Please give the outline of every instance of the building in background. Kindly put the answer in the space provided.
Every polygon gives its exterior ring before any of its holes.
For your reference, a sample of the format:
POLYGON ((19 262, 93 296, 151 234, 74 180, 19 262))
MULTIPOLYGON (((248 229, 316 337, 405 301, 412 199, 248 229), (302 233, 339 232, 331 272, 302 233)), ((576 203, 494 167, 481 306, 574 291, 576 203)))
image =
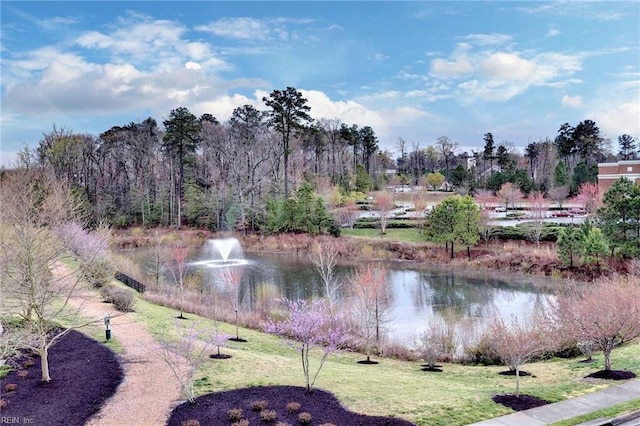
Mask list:
POLYGON ((627 160, 608 163, 598 163, 598 185, 601 192, 607 191, 613 184, 617 180, 621 177, 625 177, 640 186, 640 160, 627 160))

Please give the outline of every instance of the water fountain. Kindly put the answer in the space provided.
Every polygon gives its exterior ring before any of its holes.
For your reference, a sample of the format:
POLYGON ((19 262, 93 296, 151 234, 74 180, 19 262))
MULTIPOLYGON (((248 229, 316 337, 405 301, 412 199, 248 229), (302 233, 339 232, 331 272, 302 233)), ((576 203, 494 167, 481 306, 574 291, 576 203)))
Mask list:
POLYGON ((242 248, 239 242, 236 238, 226 238, 222 239, 211 239, 206 242, 204 252, 208 259, 192 262, 192 265, 213 268, 221 268, 235 266, 240 266, 248 264, 248 260, 244 259, 242 248))

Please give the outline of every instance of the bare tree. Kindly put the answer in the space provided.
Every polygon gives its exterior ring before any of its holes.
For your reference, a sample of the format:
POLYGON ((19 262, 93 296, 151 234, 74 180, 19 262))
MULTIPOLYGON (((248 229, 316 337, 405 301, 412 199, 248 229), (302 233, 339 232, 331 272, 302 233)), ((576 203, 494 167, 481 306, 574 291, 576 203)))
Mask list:
POLYGON ((365 350, 368 363, 374 346, 379 344, 386 324, 390 321, 390 294, 388 290, 387 271, 382 265, 375 265, 368 264, 358 268, 355 274, 350 277, 351 310, 358 326, 357 331, 364 341, 365 350))
POLYGON ((377 211, 379 215, 380 227, 380 231, 382 236, 384 236, 387 222, 388 220, 388 216, 395 206, 392 194, 386 191, 375 193, 374 198, 374 207, 377 211))
POLYGON ((310 255, 311 260, 320 276, 324 285, 325 295, 332 304, 336 301, 338 289, 341 287, 342 283, 336 280, 335 274, 335 270, 338 254, 338 250, 335 244, 331 242, 327 242, 323 243, 315 243, 312 248, 310 255))
POLYGON ((184 299, 187 285, 186 280, 188 272, 188 264, 186 260, 189 251, 189 247, 181 245, 175 245, 171 250, 171 256, 167 263, 168 268, 171 273, 179 299, 180 313, 178 318, 185 319, 184 314, 184 299))
POLYGON ((516 186, 512 182, 508 182, 503 184, 501 188, 497 194, 499 198, 503 201, 506 210, 508 211, 509 206, 515 207, 516 205, 523 197, 522 191, 516 186))
POLYGON ((158 353, 160 357, 171 369, 173 373, 180 383, 182 392, 185 398, 191 403, 195 403, 195 377, 197 372, 207 359, 212 345, 205 335, 197 330, 194 325, 188 327, 177 323, 175 325, 177 336, 175 340, 163 344, 159 349, 158 353))
POLYGON ((531 221, 527 223, 528 227, 527 232, 529 239, 533 241, 537 245, 539 245, 542 236, 542 232, 544 225, 545 214, 548 209, 549 204, 541 192, 533 192, 529 198, 529 209, 531 221))
MULTIPOLYGON (((24 342, 24 348, 32 350, 41 357, 42 382, 51 382, 48 359, 49 349, 70 331, 88 324, 79 317, 79 309, 71 309, 70 299, 76 297, 84 268, 89 266, 98 253, 92 253, 93 246, 89 241, 85 246, 85 260, 76 267, 60 268, 59 262, 71 256, 71 252, 60 237, 60 230, 64 224, 79 217, 77 204, 67 186, 41 170, 35 169, 30 171, 16 170, 3 176, 0 185, 0 257, 0 292, 2 296, 0 303, 3 313, 19 315, 25 320, 28 331, 34 338, 24 342), (57 322, 64 315, 68 327, 62 330, 57 322)), ((77 232, 83 232, 85 237, 91 237, 80 227, 75 227, 77 232)), ((75 236, 65 235, 69 240, 75 236)))
POLYGON ((442 358, 450 356, 454 353, 456 344, 455 331, 453 324, 447 323, 444 319, 434 318, 430 323, 426 330, 420 335, 418 350, 424 360, 427 364, 429 370, 435 371, 436 367, 436 362, 442 358))
POLYGON ((243 342, 246 340, 239 338, 239 314, 242 306, 241 289, 241 280, 242 276, 240 272, 237 268, 225 268, 220 272, 219 277, 221 284, 228 294, 232 309, 234 310, 235 316, 236 337, 232 340, 243 342))
POLYGON ((559 208, 562 208, 563 204, 567 198, 569 194, 569 185, 563 185, 561 186, 554 186, 548 190, 548 194, 549 198, 557 204, 559 208))
POLYGON ((578 342, 592 342, 595 348, 603 351, 605 364, 605 370, 611 370, 611 354, 614 349, 630 341, 640 337, 640 285, 635 277, 628 278, 618 277, 608 277, 600 280, 592 285, 579 288, 574 286, 568 293, 558 296, 556 306, 556 316, 563 331, 578 342))
POLYGON ((508 322, 500 318, 494 318, 491 323, 492 341, 493 347, 499 357, 515 374, 516 381, 515 396, 519 398, 520 392, 520 372, 521 366, 531 359, 531 358, 544 352, 549 346, 539 321, 533 319, 529 322, 519 320, 514 314, 508 322))

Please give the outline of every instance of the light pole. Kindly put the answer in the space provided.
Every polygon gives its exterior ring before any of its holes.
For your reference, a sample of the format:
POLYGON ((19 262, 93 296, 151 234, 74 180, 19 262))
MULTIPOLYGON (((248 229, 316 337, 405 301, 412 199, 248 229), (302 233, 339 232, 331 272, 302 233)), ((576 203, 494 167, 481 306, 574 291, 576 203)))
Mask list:
POLYGON ((108 313, 106 313, 104 319, 104 321, 106 328, 105 332, 106 336, 106 340, 109 341, 111 337, 110 320, 110 314, 108 313))

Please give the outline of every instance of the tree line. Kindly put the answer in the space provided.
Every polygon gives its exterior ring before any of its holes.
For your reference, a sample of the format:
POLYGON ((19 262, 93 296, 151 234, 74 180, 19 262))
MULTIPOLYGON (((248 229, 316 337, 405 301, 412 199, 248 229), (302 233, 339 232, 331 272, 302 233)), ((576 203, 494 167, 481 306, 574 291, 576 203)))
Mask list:
MULTIPOLYGON (((399 157, 393 160, 391 152, 381 150, 374 128, 344 123, 337 119, 313 119, 307 100, 293 86, 282 90, 274 90, 262 99, 265 109, 260 110, 250 105, 235 108, 226 123, 209 114, 196 116, 183 106, 172 110, 161 126, 152 117, 122 126, 114 126, 97 136, 77 133, 58 127, 45 134, 35 150, 24 149, 19 156, 18 166, 40 165, 50 167, 69 184, 91 214, 94 223, 105 222, 115 226, 194 226, 220 230, 268 231, 287 230, 304 231, 295 226, 275 226, 276 203, 285 204, 296 198, 300 187, 307 183, 325 205, 318 210, 335 208, 328 199, 334 187, 347 199, 356 191, 362 193, 382 189, 389 184, 418 184, 472 194, 482 190, 499 191, 505 183, 511 183, 526 195, 538 191, 551 199, 577 195, 583 183, 597 183, 597 161, 638 158, 636 139, 626 134, 618 138, 620 151, 614 156, 610 139, 604 138, 595 122, 586 119, 576 125, 562 124, 556 137, 529 143, 521 155, 512 142, 497 143, 491 131, 483 135, 483 149, 460 152, 459 143, 446 136, 439 137, 435 144, 422 148, 415 142, 410 149, 404 139, 398 141, 399 157), (387 169, 394 169, 396 173, 386 174, 387 169)), ((314 232, 324 233, 330 231, 331 221, 322 219, 326 226, 314 227, 314 232)))

